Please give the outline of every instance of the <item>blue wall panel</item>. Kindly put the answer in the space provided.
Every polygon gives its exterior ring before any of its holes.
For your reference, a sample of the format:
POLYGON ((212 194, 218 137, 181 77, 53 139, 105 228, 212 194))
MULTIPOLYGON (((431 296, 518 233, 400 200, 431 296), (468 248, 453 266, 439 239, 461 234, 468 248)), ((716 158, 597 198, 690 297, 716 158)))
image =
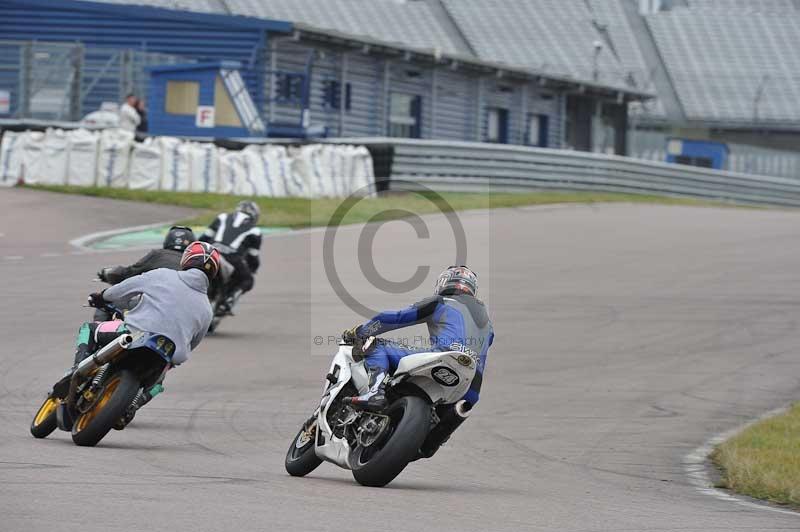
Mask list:
POLYGON ((88 47, 127 48, 178 55, 188 59, 207 60, 232 60, 241 62, 243 66, 241 73, 258 107, 262 108, 264 101, 263 77, 256 70, 264 67, 262 63, 268 32, 287 33, 292 29, 291 23, 232 16, 183 12, 143 6, 134 6, 65 0, 1 0, 0 5, 0 39, 80 42, 88 47))

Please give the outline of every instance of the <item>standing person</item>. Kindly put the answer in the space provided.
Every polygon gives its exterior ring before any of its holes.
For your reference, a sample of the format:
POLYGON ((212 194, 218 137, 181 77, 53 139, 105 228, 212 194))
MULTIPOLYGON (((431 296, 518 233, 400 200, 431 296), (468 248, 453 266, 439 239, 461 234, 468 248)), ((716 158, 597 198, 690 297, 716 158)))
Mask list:
POLYGON ((140 97, 137 101, 136 110, 138 113, 140 118, 140 122, 136 129, 137 133, 146 133, 148 130, 148 126, 147 113, 144 99, 140 97))
POLYGON ((252 289, 254 285, 254 274, 260 266, 260 260, 259 256, 262 239, 261 232, 257 224, 260 214, 260 209, 255 202, 248 200, 240 201, 233 213, 220 213, 206 231, 201 235, 200 240, 214 245, 226 259, 235 269, 233 276, 226 290, 229 294, 225 303, 227 307, 226 311, 230 313, 242 294, 252 289))
POLYGON ((119 121, 118 126, 122 129, 134 133, 141 122, 141 118, 136 108, 138 100, 136 96, 132 93, 127 95, 125 100, 119 110, 119 121))

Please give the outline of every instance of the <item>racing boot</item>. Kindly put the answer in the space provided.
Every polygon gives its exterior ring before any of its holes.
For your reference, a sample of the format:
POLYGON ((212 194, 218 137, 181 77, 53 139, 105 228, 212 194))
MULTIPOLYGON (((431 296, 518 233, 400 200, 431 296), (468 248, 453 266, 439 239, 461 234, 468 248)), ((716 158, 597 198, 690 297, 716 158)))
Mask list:
POLYGON ((148 390, 141 390, 132 403, 126 410, 125 414, 112 426, 116 430, 123 430, 134 418, 137 410, 141 408, 164 390, 162 383, 157 383, 148 390))
POLYGON ((82 343, 77 346, 76 351, 74 356, 74 360, 73 371, 76 366, 91 354, 88 344, 82 343))
POLYGON ((360 409, 371 411, 380 411, 386 408, 388 404, 385 394, 385 381, 387 374, 382 368, 375 367, 368 368, 369 384, 369 388, 368 392, 360 396, 346 397, 342 399, 343 404, 347 404, 360 409))
POLYGON ((230 296, 226 298, 224 303, 225 309, 226 314, 231 316, 235 315, 233 311, 239 299, 244 292, 240 289, 236 289, 230 296))

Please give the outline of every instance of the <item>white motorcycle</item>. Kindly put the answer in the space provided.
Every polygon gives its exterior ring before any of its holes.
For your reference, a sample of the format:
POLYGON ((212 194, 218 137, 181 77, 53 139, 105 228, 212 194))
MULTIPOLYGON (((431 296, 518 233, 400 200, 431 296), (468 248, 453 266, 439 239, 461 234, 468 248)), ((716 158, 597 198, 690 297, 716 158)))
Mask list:
MULTIPOLYGON (((381 412, 364 411, 342 403, 341 398, 368 392, 368 377, 362 356, 354 355, 354 346, 340 343, 325 382, 323 396, 313 416, 306 421, 290 445, 285 461, 286 471, 293 476, 306 476, 325 460, 351 471, 356 481, 365 486, 382 487, 389 483, 412 461, 417 459, 428 435, 439 422, 436 408, 454 404, 458 415, 464 419, 469 415, 468 406, 461 400, 475 378, 477 359, 465 353, 456 351, 419 353, 402 358, 394 374, 386 378, 386 395, 390 405, 381 412)), ((371 336, 357 352, 367 352, 376 339, 371 336)))

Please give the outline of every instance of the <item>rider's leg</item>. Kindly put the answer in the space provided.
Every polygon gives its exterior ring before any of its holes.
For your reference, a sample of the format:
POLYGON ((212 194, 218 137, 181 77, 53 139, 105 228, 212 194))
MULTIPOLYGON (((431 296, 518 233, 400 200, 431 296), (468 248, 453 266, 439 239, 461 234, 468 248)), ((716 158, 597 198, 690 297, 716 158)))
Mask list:
POLYGON ((254 278, 250 269, 243 257, 238 254, 225 256, 227 260, 234 268, 234 272, 231 278, 228 290, 228 295, 226 302, 229 311, 233 309, 241 296, 252 289, 254 285, 254 278))
POLYGON ((364 360, 369 379, 369 388, 367 392, 359 396, 344 398, 343 401, 357 407, 369 410, 381 410, 387 406, 384 381, 387 375, 394 371, 401 358, 420 351, 392 342, 382 341, 366 354, 364 360))
POLYGON ((448 440, 451 435, 467 418, 471 410, 479 400, 479 395, 482 383, 482 373, 478 372, 473 379, 469 389, 462 399, 455 404, 445 407, 439 412, 440 422, 429 434, 420 450, 420 457, 429 458, 448 440))
POLYGON ((79 363, 98 349, 106 345, 115 339, 123 333, 127 331, 123 321, 119 320, 114 321, 96 322, 87 322, 82 325, 79 330, 76 342, 76 350, 74 364, 79 363))

